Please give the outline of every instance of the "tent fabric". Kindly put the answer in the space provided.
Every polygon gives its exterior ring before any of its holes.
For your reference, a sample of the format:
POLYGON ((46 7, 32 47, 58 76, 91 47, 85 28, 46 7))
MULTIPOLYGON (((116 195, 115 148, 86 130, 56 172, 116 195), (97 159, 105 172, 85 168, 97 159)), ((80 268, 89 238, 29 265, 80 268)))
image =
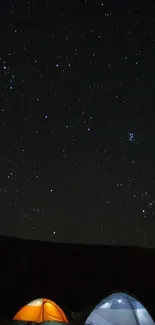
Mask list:
POLYGON ((133 297, 125 293, 114 293, 109 296, 101 301, 90 314, 85 323, 85 325, 155 325, 155 324, 152 318, 142 304, 133 297))
MULTIPOLYGON (((39 324, 40 325, 62 325, 62 322, 54 321, 46 321, 39 324)), ((63 325, 68 325, 68 323, 63 323, 63 325)))
POLYGON ((52 321, 63 323, 67 323, 68 325, 68 321, 66 316, 60 307, 54 302, 48 299, 44 298, 40 298, 33 301, 29 303, 19 310, 12 320, 17 321, 23 321, 40 323, 45 321, 49 321, 54 322, 52 321))
POLYGON ((47 321, 39 323, 30 321, 15 321, 15 319, 12 323, 12 324, 17 325, 39 325, 37 324, 42 325, 68 325, 68 323, 61 322, 55 321, 47 321))
POLYGON ((13 320, 12 323, 14 325, 39 325, 37 324, 39 323, 30 321, 18 320, 13 320))

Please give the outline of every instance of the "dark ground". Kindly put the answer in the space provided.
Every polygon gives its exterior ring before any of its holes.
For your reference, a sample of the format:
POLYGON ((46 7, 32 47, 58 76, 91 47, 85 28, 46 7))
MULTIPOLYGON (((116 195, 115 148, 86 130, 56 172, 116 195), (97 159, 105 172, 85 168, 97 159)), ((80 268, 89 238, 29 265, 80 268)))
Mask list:
POLYGON ((127 247, 89 246, 83 245, 57 244, 25 240, 0 236, 0 311, 1 319, 11 319, 18 309, 28 302, 39 297, 46 297, 58 303, 66 313, 69 318, 74 317, 74 323, 81 323, 81 318, 77 318, 77 312, 80 312, 83 320, 87 317, 92 307, 107 295, 114 291, 125 291, 133 295, 144 304, 155 320, 155 304, 154 300, 155 294, 155 249, 147 249, 127 247))

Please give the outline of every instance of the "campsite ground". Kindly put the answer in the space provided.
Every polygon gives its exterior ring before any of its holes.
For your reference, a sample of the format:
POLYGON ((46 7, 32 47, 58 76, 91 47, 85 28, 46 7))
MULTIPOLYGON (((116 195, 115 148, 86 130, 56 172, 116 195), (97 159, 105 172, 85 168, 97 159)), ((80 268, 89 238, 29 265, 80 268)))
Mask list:
POLYGON ((22 305, 38 297, 47 297, 57 302, 64 310, 70 319, 72 313, 72 322, 76 325, 81 325, 89 312, 89 310, 105 296, 114 291, 126 291, 136 296, 146 307, 155 320, 154 300, 155 286, 154 277, 155 267, 153 262, 155 258, 155 250, 129 247, 88 246, 65 244, 57 244, 24 240, 7 237, 0 237, 1 250, 0 251, 1 268, 0 287, 1 292, 0 299, 0 314, 2 319, 10 319, 22 305), (80 312, 79 316, 76 312, 80 312))

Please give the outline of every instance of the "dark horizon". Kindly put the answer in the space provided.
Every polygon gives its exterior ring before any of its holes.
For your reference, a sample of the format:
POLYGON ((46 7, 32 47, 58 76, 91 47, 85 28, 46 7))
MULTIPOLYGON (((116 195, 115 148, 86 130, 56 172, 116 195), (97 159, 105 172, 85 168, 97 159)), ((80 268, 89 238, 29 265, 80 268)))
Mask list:
POLYGON ((33 242, 37 244, 41 243, 44 244, 49 244, 58 246, 62 246, 63 245, 65 247, 70 246, 84 247, 89 247, 87 248, 95 247, 99 247, 103 248, 104 247, 111 248, 116 249, 114 248, 126 249, 133 250, 131 249, 138 250, 136 249, 143 251, 150 251, 150 250, 155 252, 155 247, 147 247, 144 245, 145 246, 127 245, 120 245, 104 244, 94 243, 76 242, 67 242, 57 241, 43 240, 39 239, 39 240, 31 238, 24 238, 24 236, 21 237, 19 236, 6 235, 0 234, 0 241, 12 241, 10 240, 16 241, 20 240, 24 242, 33 242))
POLYGON ((0 315, 6 319, 10 319, 25 304, 39 297, 46 297, 55 301, 69 316, 72 311, 82 312, 89 305, 95 306, 99 301, 113 292, 126 292, 134 296, 141 301, 155 319, 154 304, 154 298, 155 286, 154 282, 155 266, 153 262, 155 255, 155 250, 142 248, 106 246, 89 245, 59 244, 12 238, 8 238, 4 236, 0 236, 0 252, 1 272, 0 287, 1 291, 0 306, 0 315), (8 298, 11 303, 7 304, 8 298))

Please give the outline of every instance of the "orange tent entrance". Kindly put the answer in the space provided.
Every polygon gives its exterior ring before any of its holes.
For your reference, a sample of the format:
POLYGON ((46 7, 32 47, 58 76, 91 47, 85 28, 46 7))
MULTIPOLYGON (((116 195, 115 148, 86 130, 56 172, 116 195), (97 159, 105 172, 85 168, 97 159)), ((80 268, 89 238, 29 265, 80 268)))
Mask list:
POLYGON ((66 316, 60 307, 54 302, 48 299, 44 298, 40 298, 33 301, 26 305, 17 312, 13 319, 15 321, 33 322, 40 323, 45 321, 56 322, 65 323, 69 324, 66 316))

